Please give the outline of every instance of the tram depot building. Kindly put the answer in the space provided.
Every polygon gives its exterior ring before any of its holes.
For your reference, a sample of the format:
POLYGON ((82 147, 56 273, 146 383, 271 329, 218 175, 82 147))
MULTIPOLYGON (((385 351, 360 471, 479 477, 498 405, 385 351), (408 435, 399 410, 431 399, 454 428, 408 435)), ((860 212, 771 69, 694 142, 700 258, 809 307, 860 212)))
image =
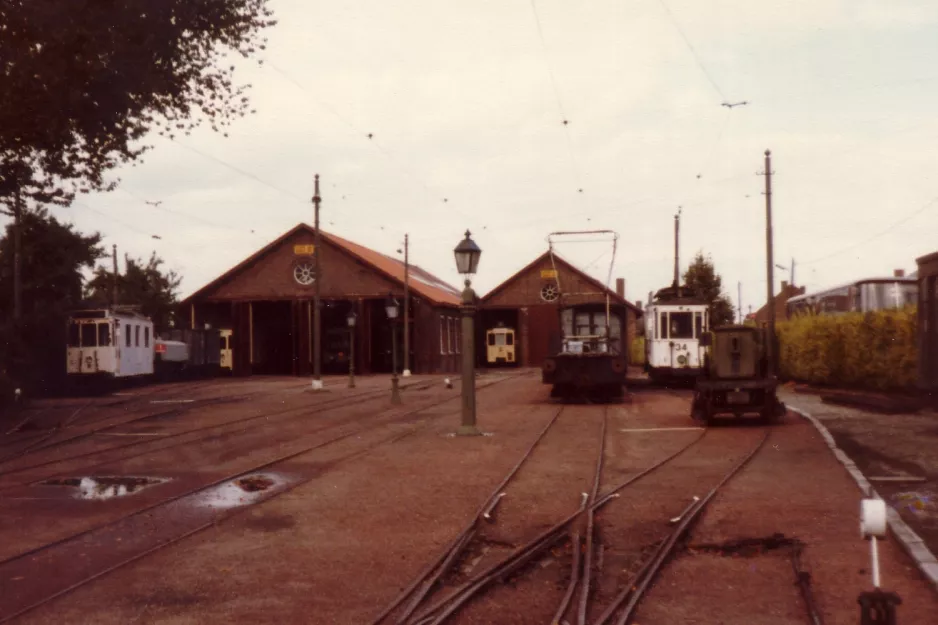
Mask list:
MULTIPOLYGON (((231 329, 232 374, 308 375, 312 374, 315 228, 301 223, 185 299, 179 310, 192 327, 231 329)), ((351 311, 356 314, 354 366, 358 374, 392 372, 392 339, 396 342, 398 373, 403 369, 403 310, 392 323, 385 308, 389 295, 404 305, 405 264, 401 261, 321 230, 320 234, 322 374, 346 374, 349 368, 350 329, 346 319, 351 311)), ((560 315, 557 308, 556 285, 563 287, 565 306, 576 305, 577 309, 565 323, 602 325, 609 293, 612 337, 633 337, 641 309, 625 301, 620 287, 617 294, 563 260, 544 254, 479 300, 475 318, 477 363, 485 366, 485 331, 503 324, 516 330, 517 366, 540 366, 551 350, 559 349, 560 315)), ((409 366, 412 373, 456 373, 460 367, 460 291, 412 264, 407 270, 409 294, 409 366)), ((628 353, 629 340, 620 343, 623 352, 628 353)))

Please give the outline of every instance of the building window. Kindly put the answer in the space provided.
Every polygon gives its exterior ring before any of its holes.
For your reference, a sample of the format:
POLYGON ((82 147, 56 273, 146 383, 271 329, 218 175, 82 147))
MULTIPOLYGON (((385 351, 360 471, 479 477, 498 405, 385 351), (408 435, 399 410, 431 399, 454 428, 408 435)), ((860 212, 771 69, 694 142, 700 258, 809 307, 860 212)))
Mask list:
POLYGON ((135 329, 135 347, 139 347, 140 345, 140 326, 136 324, 135 329))
POLYGON ((446 326, 447 318, 441 315, 440 318, 440 354, 446 354, 446 326))

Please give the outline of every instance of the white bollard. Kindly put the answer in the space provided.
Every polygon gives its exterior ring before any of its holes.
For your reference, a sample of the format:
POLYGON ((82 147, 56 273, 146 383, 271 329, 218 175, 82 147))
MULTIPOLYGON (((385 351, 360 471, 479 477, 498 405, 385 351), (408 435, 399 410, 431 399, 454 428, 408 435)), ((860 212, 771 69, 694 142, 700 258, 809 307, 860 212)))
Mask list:
POLYGON ((877 544, 877 538, 884 538, 886 534, 887 523, 886 518, 886 506, 884 501, 880 499, 863 499, 861 503, 861 518, 860 523, 861 537, 871 540, 872 579, 874 588, 880 588, 880 577, 877 544))

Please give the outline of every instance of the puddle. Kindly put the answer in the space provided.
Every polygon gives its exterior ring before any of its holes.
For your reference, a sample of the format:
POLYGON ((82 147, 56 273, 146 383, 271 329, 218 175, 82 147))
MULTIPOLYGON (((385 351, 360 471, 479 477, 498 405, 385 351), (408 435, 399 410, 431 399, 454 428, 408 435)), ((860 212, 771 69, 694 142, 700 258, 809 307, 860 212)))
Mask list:
POLYGON ((135 476, 94 476, 90 477, 80 477, 52 479, 41 482, 42 485, 53 486, 65 486, 78 489, 74 496, 79 499, 92 500, 104 500, 134 494, 150 486, 168 481, 164 478, 159 478, 135 476))
POLYGON ((199 505, 217 509, 227 509, 251 504, 264 497, 267 492, 286 485, 287 481, 279 475, 267 473, 249 475, 217 486, 207 491, 198 498, 199 505))
POLYGON ((244 477, 235 482, 241 489, 247 492, 254 492, 266 490, 275 484, 274 480, 269 477, 262 475, 244 477))

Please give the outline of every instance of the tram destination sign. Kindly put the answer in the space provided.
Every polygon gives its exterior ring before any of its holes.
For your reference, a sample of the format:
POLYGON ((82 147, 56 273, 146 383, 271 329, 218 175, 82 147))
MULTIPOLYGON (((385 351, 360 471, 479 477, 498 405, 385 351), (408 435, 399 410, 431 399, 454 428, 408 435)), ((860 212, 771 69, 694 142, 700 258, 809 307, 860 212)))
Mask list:
POLYGON ((315 246, 311 244, 296 244, 293 249, 294 255, 301 256, 309 256, 313 255, 315 250, 315 246))

